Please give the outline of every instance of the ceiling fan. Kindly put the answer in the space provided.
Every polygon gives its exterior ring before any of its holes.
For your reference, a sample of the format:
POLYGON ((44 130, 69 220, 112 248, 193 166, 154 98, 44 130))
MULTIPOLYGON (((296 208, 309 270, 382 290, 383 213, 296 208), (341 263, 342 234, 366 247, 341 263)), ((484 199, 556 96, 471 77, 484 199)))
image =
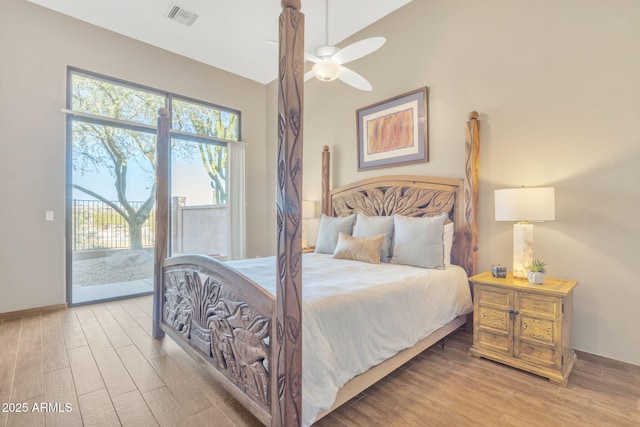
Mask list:
MULTIPOLYGON (((337 78, 359 90, 368 91, 372 91, 372 85, 362 76, 356 72, 343 66, 345 64, 365 56, 380 48, 387 40, 383 37, 374 37, 365 39, 351 44, 341 49, 335 46, 329 45, 328 36, 328 0, 325 0, 326 19, 325 22, 325 45, 314 50, 313 53, 305 52, 304 59, 314 63, 312 69, 304 75, 304 80, 306 81, 314 77, 322 81, 332 81, 337 78)), ((272 45, 278 43, 270 41, 272 45)))

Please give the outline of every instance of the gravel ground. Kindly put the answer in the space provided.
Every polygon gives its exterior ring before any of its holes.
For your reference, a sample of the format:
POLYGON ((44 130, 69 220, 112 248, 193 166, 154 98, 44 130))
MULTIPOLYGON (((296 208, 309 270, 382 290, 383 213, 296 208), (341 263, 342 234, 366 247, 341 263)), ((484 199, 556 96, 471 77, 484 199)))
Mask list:
POLYGON ((77 260, 73 261, 73 286, 88 286, 124 282, 149 278, 153 277, 153 255, 148 252, 141 253, 140 251, 123 251, 116 256, 106 257, 84 260, 77 260))

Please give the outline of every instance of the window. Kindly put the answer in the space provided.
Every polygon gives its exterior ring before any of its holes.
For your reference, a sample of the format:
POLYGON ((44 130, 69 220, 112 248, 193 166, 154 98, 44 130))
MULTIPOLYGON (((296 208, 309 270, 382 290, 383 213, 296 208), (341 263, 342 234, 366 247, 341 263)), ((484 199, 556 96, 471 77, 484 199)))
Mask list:
MULTIPOLYGON (((174 131, 172 141, 172 170, 182 169, 183 173, 171 173, 175 179, 180 178, 185 181, 188 175, 187 171, 197 169, 197 164, 201 163, 209 179, 209 184, 213 190, 212 203, 218 205, 225 205, 227 201, 227 194, 228 150, 226 141, 238 141, 239 129, 239 114, 195 101, 191 101, 172 97, 172 112, 171 127, 174 131)), ((176 189, 180 184, 174 180, 171 186, 176 189)))
POLYGON ((68 285, 69 304, 75 304, 126 295, 140 294, 151 290, 153 273, 154 217, 155 191, 156 120, 159 108, 167 107, 171 115, 171 181, 174 204, 172 211, 172 247, 178 252, 194 252, 223 257, 227 254, 229 143, 240 140, 240 112, 212 104, 74 69, 69 69, 67 110, 68 130, 68 227, 68 285), (109 287, 110 291, 97 291, 99 286, 109 287))
POLYGON ((238 141, 239 129, 239 113, 222 110, 218 107, 181 99, 174 97, 172 100, 172 129, 197 135, 211 137, 221 140, 234 141, 238 141))

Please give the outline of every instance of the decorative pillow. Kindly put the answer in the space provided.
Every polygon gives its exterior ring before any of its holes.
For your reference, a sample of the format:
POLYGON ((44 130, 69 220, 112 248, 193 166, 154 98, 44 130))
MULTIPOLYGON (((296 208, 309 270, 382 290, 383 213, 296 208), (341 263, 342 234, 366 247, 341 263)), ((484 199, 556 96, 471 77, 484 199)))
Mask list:
POLYGON ((321 218, 316 245, 315 252, 320 253, 332 254, 334 253, 340 232, 348 235, 352 234, 353 225, 355 218, 355 214, 345 217, 331 217, 323 214, 321 218))
POLYGON ((435 269, 444 269, 444 244, 443 240, 444 228, 444 222, 447 217, 447 213, 432 217, 423 217, 417 218, 394 215, 394 244, 392 260, 393 263, 409 265, 426 268, 435 269))
POLYGON ((394 220, 393 216, 368 216, 358 213, 356 219, 356 221, 353 232, 353 237, 369 237, 384 234, 385 238, 380 251, 380 261, 386 263, 390 262, 391 252, 391 244, 393 236, 394 224, 394 220))
POLYGON ((449 222, 444 225, 443 239, 444 245, 444 261, 445 265, 451 265, 451 255, 453 243, 454 227, 454 222, 449 222))
POLYGON ((380 251, 386 236, 385 233, 370 237, 354 237, 341 232, 332 258, 339 259, 345 259, 375 264, 380 264, 380 251))

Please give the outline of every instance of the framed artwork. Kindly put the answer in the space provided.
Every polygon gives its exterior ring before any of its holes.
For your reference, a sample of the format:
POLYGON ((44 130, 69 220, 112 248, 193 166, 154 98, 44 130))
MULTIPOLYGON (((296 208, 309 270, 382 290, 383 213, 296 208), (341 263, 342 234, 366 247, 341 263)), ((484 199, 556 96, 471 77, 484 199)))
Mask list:
POLYGON ((427 115, 428 107, 427 100, 428 88, 424 87, 357 110, 358 171, 428 161, 428 122, 427 115))

